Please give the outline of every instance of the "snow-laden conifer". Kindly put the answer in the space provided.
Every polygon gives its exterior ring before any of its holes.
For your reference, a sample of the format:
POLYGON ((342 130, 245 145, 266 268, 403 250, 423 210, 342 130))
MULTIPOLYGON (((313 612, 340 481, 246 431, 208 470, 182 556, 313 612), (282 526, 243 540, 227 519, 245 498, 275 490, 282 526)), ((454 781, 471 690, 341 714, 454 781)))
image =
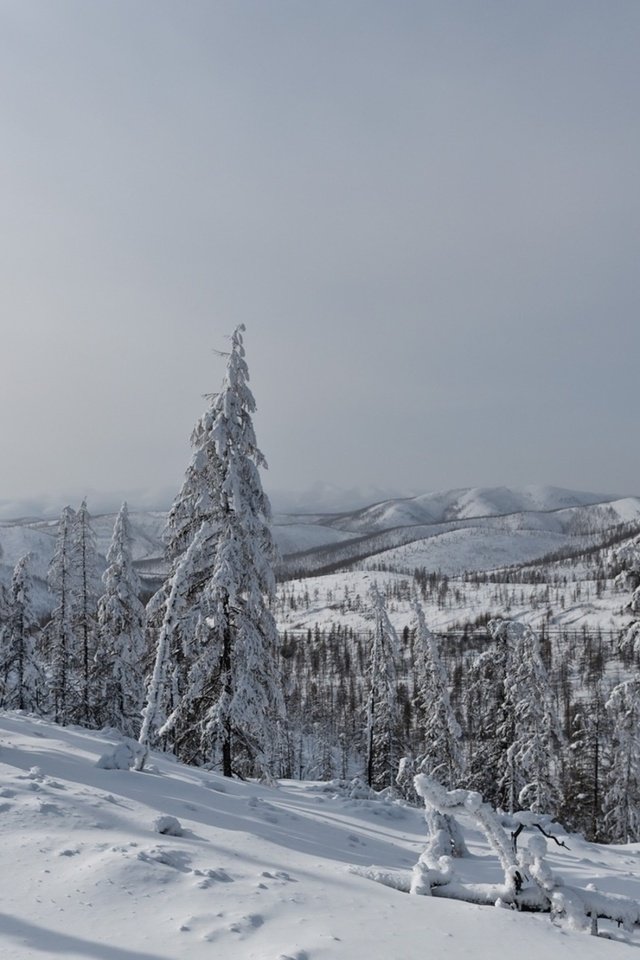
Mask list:
POLYGON ((75 588, 71 536, 75 512, 68 506, 63 510, 59 523, 54 555, 49 566, 48 575, 49 588, 54 597, 55 606, 46 629, 45 645, 49 671, 49 682, 54 721, 64 724, 69 723, 77 689, 74 679, 75 640, 73 604, 75 588))
POLYGON ((423 727, 423 746, 416 765, 426 774, 437 779, 449 790, 458 785, 464 768, 464 761, 461 749, 461 730, 452 708, 449 693, 449 683, 436 638, 427 627, 422 605, 415 599, 413 607, 417 623, 416 645, 418 653, 418 701, 423 727))
POLYGON ((4 627, 0 629, 0 677, 2 684, 0 695, 0 706, 6 709, 20 709, 35 712, 41 710, 44 704, 44 677, 35 652, 35 631, 37 624, 31 601, 30 555, 26 554, 18 561, 13 573, 9 594, 4 627))
POLYGON ((568 757, 565 774, 564 801, 560 820, 566 827, 575 831, 582 831, 591 842, 605 837, 602 821, 602 812, 606 770, 605 745, 610 741, 611 733, 608 714, 605 705, 602 682, 597 682, 591 692, 580 697, 574 706, 571 715, 568 757))
POLYGON ((504 723, 509 710, 505 704, 506 646, 505 642, 499 642, 490 650, 484 650, 470 662, 465 679, 464 711, 465 719, 465 743, 467 751, 467 766, 466 786, 486 796, 491 803, 504 808, 507 804, 499 775, 510 740, 504 741, 505 730, 504 723))
POLYGON ((397 773, 400 756, 396 664, 399 646, 397 635, 388 615, 383 597, 374 582, 369 593, 374 620, 374 626, 371 636, 366 667, 365 737, 366 777, 369 786, 378 789, 393 785, 397 773))
POLYGON ((79 692, 77 705, 74 717, 75 721, 86 725, 95 724, 95 698, 93 688, 93 665, 95 653, 97 628, 97 604, 100 593, 100 565, 96 545, 95 533, 92 528, 85 498, 73 519, 71 530, 71 557, 74 585, 73 612, 74 630, 77 646, 79 692))
POLYGON ((256 443, 252 420, 256 404, 248 385, 249 376, 243 348, 243 326, 235 330, 221 391, 215 394, 193 433, 194 452, 181 493, 172 509, 170 519, 170 549, 175 555, 171 577, 163 590, 164 615, 140 740, 146 747, 164 712, 169 714, 160 730, 184 759, 200 761, 221 759, 223 773, 229 777, 235 768, 245 772, 268 768, 284 707, 276 663, 277 629, 268 604, 276 591, 273 570, 275 550, 269 527, 270 507, 261 485, 258 467, 267 465, 256 443), (176 671, 176 658, 182 659, 182 668, 176 671))
POLYGON ((534 812, 557 813, 561 799, 558 770, 551 759, 565 740, 557 714, 547 673, 542 660, 537 636, 529 626, 513 621, 493 620, 488 625, 491 636, 505 647, 506 666, 501 720, 497 733, 503 748, 500 778, 508 808, 512 812, 521 807, 530 807, 534 812))
POLYGON ((102 725, 114 726, 126 736, 138 736, 140 728, 140 714, 143 700, 144 608, 139 598, 140 584, 133 562, 131 547, 132 540, 127 503, 123 503, 116 520, 107 558, 107 568, 103 574, 104 592, 98 603, 97 621, 98 625, 98 641, 95 656, 95 691, 97 722, 102 725))
POLYGON ((612 692, 606 704, 606 709, 611 721, 613 737, 609 755, 608 786, 605 799, 605 822, 608 838, 614 842, 628 843, 640 840, 640 679, 635 677, 616 686, 612 692))

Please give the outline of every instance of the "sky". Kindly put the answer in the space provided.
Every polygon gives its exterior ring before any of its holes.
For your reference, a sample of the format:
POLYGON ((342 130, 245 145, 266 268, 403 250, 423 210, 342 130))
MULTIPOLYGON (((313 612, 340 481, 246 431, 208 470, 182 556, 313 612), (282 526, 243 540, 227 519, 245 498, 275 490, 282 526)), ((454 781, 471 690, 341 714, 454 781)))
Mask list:
POLYGON ((0 438, 0 502, 54 503, 85 495, 127 495, 141 506, 170 501, 188 461, 191 428, 222 379, 228 334, 243 322, 260 445, 271 467, 263 480, 269 491, 305 489, 318 482, 416 493, 455 487, 541 483, 609 493, 640 494, 640 445, 638 441, 640 250, 640 5, 637 1, 381 0, 0 0, 0 102, 3 146, 0 152, 0 438))

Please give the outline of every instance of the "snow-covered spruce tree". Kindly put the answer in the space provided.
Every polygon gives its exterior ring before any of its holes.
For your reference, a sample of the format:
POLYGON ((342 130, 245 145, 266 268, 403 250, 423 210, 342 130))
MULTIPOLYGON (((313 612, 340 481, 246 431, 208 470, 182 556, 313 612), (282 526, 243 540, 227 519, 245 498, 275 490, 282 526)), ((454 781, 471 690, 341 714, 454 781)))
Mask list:
POLYGON ((173 540, 184 551, 174 563, 172 577, 165 587, 164 616, 140 739, 146 750, 155 731, 167 738, 181 758, 194 762, 221 761, 223 774, 267 772, 277 748, 278 730, 284 711, 276 660, 278 634, 268 605, 276 590, 273 569, 275 550, 269 526, 270 506, 261 484, 258 467, 267 465, 256 443, 252 420, 255 402, 249 387, 241 326, 234 332, 223 383, 196 427, 192 439, 195 448, 182 491, 172 510, 173 540), (172 655, 179 648, 185 665, 176 679, 172 655), (180 680, 181 686, 167 695, 167 680, 180 680), (163 724, 167 701, 174 707, 163 724))
POLYGON ((601 682, 597 682, 592 690, 574 705, 571 714, 568 760, 566 765, 561 821, 570 830, 583 832, 588 840, 596 842, 605 838, 602 820, 603 797, 605 781, 605 744, 610 741, 611 734, 601 682))
POLYGON ((493 620, 488 625, 491 635, 506 647, 506 666, 501 720, 497 732, 502 748, 500 783, 507 809, 511 812, 524 807, 540 813, 557 813, 561 800, 560 776, 561 770, 557 759, 565 740, 555 706, 546 670, 542 661, 537 636, 529 626, 513 621, 493 620))
POLYGON ((397 773, 401 750, 398 737, 399 723, 397 701, 397 687, 396 664, 399 646, 396 632, 389 619, 384 600, 375 583, 372 583, 369 594, 374 616, 374 626, 371 636, 366 665, 365 684, 365 739, 366 779, 369 786, 377 790, 393 785, 397 773))
POLYGON ((464 769, 464 761, 461 749, 461 729, 451 706, 447 674, 441 657, 437 639, 427 627, 422 605, 415 599, 413 607, 417 622, 416 647, 418 654, 418 706, 423 735, 423 739, 416 765, 421 771, 438 780, 449 790, 459 785, 464 769))
POLYGON ((188 685, 189 670, 196 656, 196 637, 200 635, 203 611, 208 610, 205 592, 211 573, 212 558, 215 552, 219 526, 216 513, 220 498, 221 471, 215 443, 211 433, 215 415, 211 404, 196 424, 191 437, 193 452, 182 486, 170 510, 165 531, 165 554, 170 566, 170 573, 166 581, 149 602, 146 609, 147 643, 157 650, 141 734, 145 742, 163 726, 168 716, 172 716, 171 742, 175 752, 185 759, 198 759, 201 740, 197 709, 190 713, 184 700, 188 685))
POLYGON ((485 650, 472 660, 467 672, 464 702, 465 736, 467 751, 467 772, 465 785, 487 797, 494 806, 506 806, 504 792, 499 781, 503 757, 509 742, 503 743, 501 739, 505 733, 504 724, 507 713, 505 707, 506 643, 498 642, 492 650, 485 650))
POLYGON ((611 721, 613 736, 609 754, 609 764, 605 802, 605 826, 609 841, 627 843, 640 840, 640 678, 635 677, 616 686, 612 692, 606 704, 606 709, 611 721))
POLYGON ((74 590, 73 609, 74 631, 78 647, 78 666, 79 694, 73 720, 84 725, 95 725, 95 701, 93 689, 93 673, 97 628, 97 604, 100 593, 100 567, 96 545, 95 535, 91 526, 86 500, 84 499, 73 519, 71 530, 71 557, 74 574, 74 590))
POLYGON ((26 554, 19 560, 13 572, 4 627, 0 627, 0 675, 2 683, 0 694, 0 706, 6 709, 18 709, 38 712, 44 707, 44 677, 36 656, 34 637, 37 621, 32 608, 31 599, 30 555, 26 554))
POLYGON ((77 686, 74 680, 75 637, 73 622, 73 605, 75 589, 71 539, 71 531, 75 512, 68 505, 63 511, 59 522, 57 538, 53 557, 48 569, 48 583, 56 604, 45 630, 45 648, 48 667, 50 692, 54 722, 65 724, 69 722, 76 697, 77 686))
POLYGON ((139 598, 140 584, 133 563, 131 548, 132 539, 127 504, 122 505, 115 523, 112 539, 107 556, 107 568, 103 574, 104 592, 98 603, 98 639, 95 657, 95 711, 98 724, 114 726, 126 736, 137 737, 140 730, 140 717, 144 693, 142 666, 144 650, 144 608, 139 598))

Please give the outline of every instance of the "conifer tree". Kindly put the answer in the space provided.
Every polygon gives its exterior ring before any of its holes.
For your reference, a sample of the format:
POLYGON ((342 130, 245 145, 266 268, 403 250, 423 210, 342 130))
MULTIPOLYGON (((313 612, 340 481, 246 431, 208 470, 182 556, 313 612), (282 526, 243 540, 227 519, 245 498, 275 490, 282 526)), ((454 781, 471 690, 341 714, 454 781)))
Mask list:
POLYGON ((268 769, 284 708, 276 663, 277 629, 268 605, 275 592, 273 568, 275 550, 269 527, 270 505, 262 489, 258 468, 267 465, 256 443, 252 420, 256 404, 249 388, 241 325, 234 333, 221 391, 209 397, 210 404, 197 425, 192 438, 194 452, 181 493, 171 511, 170 527, 172 547, 176 554, 171 577, 164 589, 164 615, 140 739, 147 749, 154 729, 173 742, 179 756, 192 761, 221 760, 223 775, 268 769), (165 722, 161 722, 169 702, 173 706, 165 722), (167 680, 177 680, 168 697, 167 680), (176 674, 176 657, 183 661, 176 674))
POLYGON ((97 626, 97 603, 100 592, 100 581, 99 562, 94 531, 92 529, 86 499, 84 499, 73 519, 71 530, 71 558, 74 585, 73 610, 74 632, 77 644, 78 696, 74 720, 85 725, 95 724, 95 700, 93 690, 93 668, 95 653, 97 626))
POLYGON ((32 607, 31 598, 30 555, 26 554, 19 560, 13 572, 4 627, 0 629, 0 676, 2 680, 2 688, 0 692, 0 706, 9 709, 18 709, 36 712, 42 708, 44 699, 44 678, 36 656, 34 634, 37 623, 32 607))
POLYGON ((370 589, 370 598, 373 610, 374 624, 369 647, 365 679, 366 692, 365 709, 365 739, 366 779, 369 786, 378 789, 393 785, 396 776, 401 752, 398 737, 399 721, 398 717, 396 687, 396 661, 398 654, 398 640, 396 632, 389 619, 384 599, 374 582, 370 589))
POLYGON ((530 807, 534 812, 556 813, 561 802, 558 764, 552 761, 556 748, 564 745, 564 737, 556 711, 546 670, 542 661, 537 637, 530 627, 514 621, 493 620, 488 625, 492 637, 505 646, 505 672, 501 722, 497 732, 503 747, 500 781, 508 809, 512 812, 520 807, 530 807))
POLYGON ((603 837, 602 814, 605 778, 604 747, 611 735, 601 684, 597 683, 589 696, 581 697, 572 710, 567 769, 561 820, 569 829, 582 831, 589 841, 597 841, 603 837))
POLYGON ((505 734, 505 722, 508 712, 505 703, 506 645, 502 642, 498 642, 494 650, 486 650, 473 659, 467 672, 464 703, 467 759, 467 786, 485 796, 493 805, 505 807, 506 803, 500 779, 500 773, 509 743, 501 741, 505 734))
POLYGON ((422 605, 416 600, 412 606, 417 620, 418 678, 418 703, 423 729, 423 746, 416 764, 421 771, 438 780, 449 790, 458 785, 464 768, 464 763, 461 747, 461 729, 451 706, 447 676, 436 638, 427 627, 422 605))
POLYGON ((74 578, 71 536, 72 525, 75 513, 68 505, 63 511, 59 522, 57 538, 53 557, 48 570, 48 583, 56 604, 46 628, 46 647, 50 678, 49 682, 54 721, 66 725, 70 720, 76 686, 74 682, 72 659, 75 655, 75 637, 73 620, 74 578))
POLYGON ((640 679, 635 677, 616 686, 607 701, 606 708, 611 721, 613 736, 609 754, 608 787, 605 799, 605 821, 608 837, 613 842, 626 843, 639 841, 640 837, 640 679))
POLYGON ((143 698, 142 662, 144 650, 144 608, 139 598, 140 581, 133 565, 131 546, 132 541, 127 502, 122 505, 115 523, 111 544, 107 556, 107 568, 103 574, 104 592, 98 603, 98 642, 95 656, 96 688, 96 713, 98 724, 114 726, 127 736, 138 736, 143 698))

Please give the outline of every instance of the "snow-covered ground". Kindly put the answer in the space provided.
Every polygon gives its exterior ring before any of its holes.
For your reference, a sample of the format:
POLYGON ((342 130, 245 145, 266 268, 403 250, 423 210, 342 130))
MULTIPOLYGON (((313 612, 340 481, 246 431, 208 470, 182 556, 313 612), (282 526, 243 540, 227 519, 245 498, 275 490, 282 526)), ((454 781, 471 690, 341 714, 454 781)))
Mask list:
MULTIPOLYGON (((543 583, 510 583, 502 584, 466 582, 463 578, 449 578, 445 594, 431 593, 421 600, 430 629, 444 631, 477 621, 483 615, 500 616, 521 621, 536 627, 543 625, 552 632, 599 629, 606 633, 616 633, 628 626, 633 617, 624 607, 628 597, 617 590, 612 580, 604 581, 599 594, 597 583, 578 565, 557 568, 584 574, 582 579, 553 586, 543 583)), ((294 632, 330 628, 338 625, 363 633, 371 628, 371 614, 368 593, 373 582, 386 595, 389 616, 398 632, 414 623, 415 618, 410 597, 415 582, 411 576, 393 572, 369 570, 345 572, 290 581, 279 586, 276 613, 279 629, 294 632)))
MULTIPOLYGON (((496 957, 559 960, 624 957, 630 946, 574 932, 543 917, 402 893, 349 872, 350 865, 409 871, 423 849, 425 830, 421 812, 399 802, 351 799, 321 784, 287 782, 273 787, 227 780, 205 770, 185 767, 158 753, 146 773, 98 768, 95 762, 116 742, 107 735, 56 726, 17 714, 0 715, 0 825, 3 869, 0 874, 0 955, 7 960, 79 957, 88 960, 237 960, 424 960, 428 958, 492 960, 496 957), (159 834, 153 824, 162 816, 177 817, 184 831, 181 836, 159 834)), ((594 883, 601 890, 640 898, 640 845, 604 848, 570 837, 567 850, 552 847, 549 863, 574 884, 594 883)), ((467 832, 472 857, 455 863, 463 877, 476 881, 495 881, 498 869, 478 833, 467 832)), ((626 935, 614 928, 608 934, 623 941, 626 935)))

